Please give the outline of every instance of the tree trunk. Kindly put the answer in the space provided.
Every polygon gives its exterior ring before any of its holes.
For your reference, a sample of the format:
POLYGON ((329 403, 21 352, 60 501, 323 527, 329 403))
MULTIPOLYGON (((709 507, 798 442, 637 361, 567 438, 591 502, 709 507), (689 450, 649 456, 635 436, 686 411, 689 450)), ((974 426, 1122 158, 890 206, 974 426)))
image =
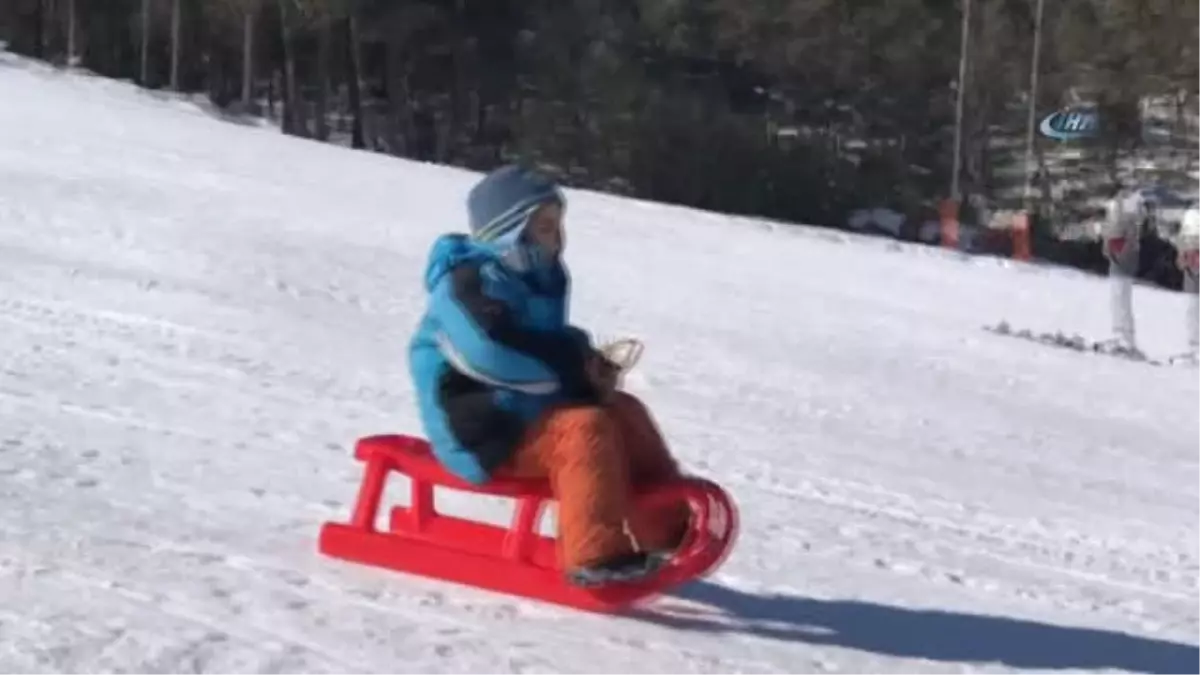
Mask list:
POLYGON ((344 28, 345 35, 347 79, 352 120, 352 147, 358 149, 366 149, 361 90, 361 66, 358 39, 357 21, 352 11, 345 19, 344 28))
POLYGON ((282 47, 284 65, 282 93, 283 112, 282 117, 282 129, 284 133, 305 136, 296 88, 294 47, 292 43, 292 32, 287 10, 285 4, 286 0, 280 0, 279 4, 282 47))
POLYGON ((328 121, 328 105, 331 75, 330 70, 331 51, 330 47, 332 22, 329 14, 325 13, 320 20, 318 30, 317 79, 316 126, 315 130, 316 138, 322 141, 328 140, 330 133, 328 121))
POLYGON ((179 91, 180 87, 179 77, 180 63, 180 57, 181 17, 182 9, 181 4, 182 0, 172 0, 171 28, 171 57, 169 86, 172 91, 179 91))
POLYGON ((248 7, 243 18, 242 80, 241 96, 243 112, 249 112, 252 104, 254 64, 253 40, 255 21, 255 8, 248 7))
POLYGON ((1194 115, 1189 115, 1193 98, 1191 93, 1185 92, 1180 99, 1177 122, 1179 133, 1186 142, 1180 146, 1184 157, 1182 171, 1191 174, 1197 154, 1193 150, 1196 146, 1194 132, 1188 120, 1194 119, 1194 115))
MULTIPOLYGON (((450 105, 446 143, 440 161, 454 162, 461 160, 460 141, 467 133, 466 122, 469 118, 467 88, 467 36, 460 26, 459 34, 452 38, 451 53, 451 66, 452 80, 450 90, 450 105)), ((464 22, 465 0, 455 0, 454 21, 461 26, 464 22)))
POLYGON ((67 0, 67 53, 65 62, 68 67, 74 67, 77 63, 77 27, 76 0, 67 0))
POLYGON ((33 57, 40 59, 44 59, 46 55, 46 42, 45 19, 46 9, 44 5, 45 0, 36 0, 33 21, 35 26, 33 43, 32 47, 33 57))
POLYGON ((140 84, 144 87, 148 86, 148 71, 150 36, 150 0, 141 0, 141 40, 140 63, 140 84))
POLYGON ((390 154, 397 154, 408 157, 415 157, 413 150, 414 143, 410 131, 412 126, 411 121, 416 111, 410 98, 406 82, 406 59, 398 30, 389 34, 385 44, 385 53, 382 65, 382 80, 388 104, 387 116, 391 122, 387 139, 390 154))

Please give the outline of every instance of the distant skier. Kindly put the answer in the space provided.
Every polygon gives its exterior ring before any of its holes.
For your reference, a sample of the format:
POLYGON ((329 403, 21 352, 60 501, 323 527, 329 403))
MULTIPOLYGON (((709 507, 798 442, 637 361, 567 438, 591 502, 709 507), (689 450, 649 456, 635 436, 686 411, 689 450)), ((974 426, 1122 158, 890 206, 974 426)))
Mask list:
POLYGON ((1186 331, 1188 345, 1187 356, 1193 362, 1200 360, 1200 205, 1193 204, 1184 214, 1176 244, 1178 251, 1177 263, 1183 273, 1183 291, 1187 294, 1186 331))
POLYGON ((1106 205, 1102 236, 1102 250, 1109 263, 1110 291, 1110 306, 1114 341, 1120 350, 1134 354, 1141 354, 1137 346, 1134 315, 1132 305, 1132 288, 1139 271, 1140 259, 1140 241, 1153 216, 1144 199, 1136 190, 1123 189, 1119 184, 1106 205))
POLYGON ((562 261, 564 196, 552 179, 525 167, 507 166, 494 171, 473 187, 466 200, 471 234, 444 234, 433 243, 425 274, 428 308, 410 345, 410 361, 423 427, 437 458, 447 470, 472 483, 483 484, 497 473, 548 478, 558 501, 560 555, 570 582, 585 586, 632 580, 653 573, 686 532, 690 510, 683 504, 654 513, 631 513, 629 496, 634 483, 652 483, 676 478, 680 473, 647 409, 633 396, 617 390, 618 368, 593 346, 588 333, 569 324, 569 276, 562 261))

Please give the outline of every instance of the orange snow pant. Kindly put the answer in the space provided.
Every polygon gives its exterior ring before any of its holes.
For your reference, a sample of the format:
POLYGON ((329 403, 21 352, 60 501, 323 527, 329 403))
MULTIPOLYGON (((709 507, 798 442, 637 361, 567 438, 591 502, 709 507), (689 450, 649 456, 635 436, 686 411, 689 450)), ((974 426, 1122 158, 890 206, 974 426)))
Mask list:
POLYGON ((647 513, 635 513, 631 508, 631 492, 635 486, 649 485, 679 477, 679 471, 646 407, 632 395, 616 391, 611 402, 603 406, 560 407, 549 410, 531 426, 509 465, 515 476, 548 478, 558 505, 558 548, 564 569, 571 570, 634 552, 669 550, 678 545, 687 529, 690 510, 685 503, 647 513))

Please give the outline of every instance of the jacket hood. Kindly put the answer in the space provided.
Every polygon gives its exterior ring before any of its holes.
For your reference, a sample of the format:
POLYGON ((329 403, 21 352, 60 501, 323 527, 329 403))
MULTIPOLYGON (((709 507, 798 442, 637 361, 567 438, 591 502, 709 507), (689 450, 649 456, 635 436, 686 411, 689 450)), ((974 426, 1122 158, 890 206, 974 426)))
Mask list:
POLYGON ((438 281, 456 266, 464 262, 473 261, 494 260, 500 258, 497 247, 475 241, 465 234, 454 233, 442 235, 433 243, 428 258, 424 276, 426 292, 432 291, 438 281))

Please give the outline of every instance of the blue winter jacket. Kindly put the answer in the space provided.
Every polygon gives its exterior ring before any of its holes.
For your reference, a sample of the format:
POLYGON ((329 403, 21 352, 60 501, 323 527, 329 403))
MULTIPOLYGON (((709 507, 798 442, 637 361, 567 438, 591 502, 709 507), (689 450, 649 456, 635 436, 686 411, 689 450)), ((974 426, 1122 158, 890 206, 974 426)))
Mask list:
POLYGON ((440 236, 431 249, 424 278, 429 304, 409 347, 409 361, 424 431, 437 458, 449 472, 475 484, 486 482, 495 469, 511 458, 529 425, 550 405, 596 402, 596 393, 584 371, 590 348, 588 335, 568 324, 569 276, 557 258, 520 273, 504 263, 503 249, 456 233, 440 236))

